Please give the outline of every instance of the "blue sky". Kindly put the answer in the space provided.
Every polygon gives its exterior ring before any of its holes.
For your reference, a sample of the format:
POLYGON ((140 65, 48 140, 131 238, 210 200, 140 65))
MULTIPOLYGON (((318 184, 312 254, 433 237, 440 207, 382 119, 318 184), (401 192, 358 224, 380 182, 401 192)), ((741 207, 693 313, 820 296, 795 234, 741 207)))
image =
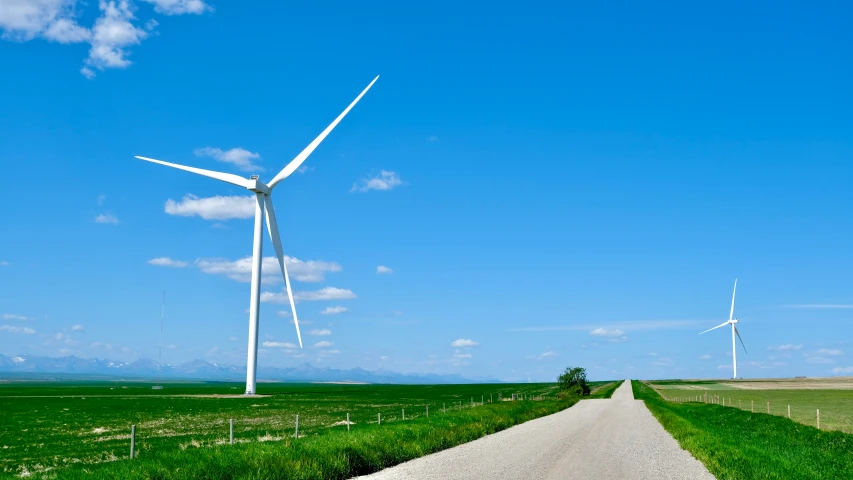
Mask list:
MULTIPOLYGON (((486 7, 443 1, 414 5, 391 2, 337 2, 320 6, 188 0, 83 3, 75 0, 0 0, 0 113, 0 160, 5 181, 0 192, 0 353, 132 359, 157 356, 160 296, 167 291, 164 363, 197 359, 245 365, 249 286, 242 260, 251 254, 252 221, 240 188, 133 159, 139 155, 268 180, 310 142, 378 73, 380 80, 297 172, 278 187, 274 197, 284 248, 295 274, 306 348, 292 349, 296 334, 282 304, 262 303, 260 365, 299 364, 486 376, 509 380, 553 380, 565 366, 584 365, 592 378, 730 377, 730 333, 697 333, 727 320, 733 280, 739 278, 737 314, 749 354, 739 353, 739 373, 746 377, 853 374, 853 215, 853 98, 848 5, 724 1, 708 8, 670 4, 493 3, 486 7)), ((273 268, 266 268, 264 292, 281 293, 282 285, 273 268)))

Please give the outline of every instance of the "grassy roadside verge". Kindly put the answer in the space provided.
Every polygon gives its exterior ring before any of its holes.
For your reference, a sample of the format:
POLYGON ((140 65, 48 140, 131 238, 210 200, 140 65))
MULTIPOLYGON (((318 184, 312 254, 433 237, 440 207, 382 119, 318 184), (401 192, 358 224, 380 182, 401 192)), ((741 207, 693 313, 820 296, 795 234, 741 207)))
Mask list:
POLYGON ((607 399, 611 398, 615 390, 620 386, 621 386, 624 380, 612 382, 597 387, 593 389, 590 395, 585 398, 596 399, 607 399))
POLYGON ((634 380, 632 385, 635 398, 643 400, 651 412, 680 445, 704 464, 719 479, 792 479, 796 478, 825 479, 849 478, 853 468, 853 436, 837 432, 822 431, 779 417, 710 404, 696 403, 672 403, 664 401, 652 388, 634 380))
POLYGON ((538 417, 554 413, 574 405, 577 399, 557 401, 530 401, 504 402, 386 425, 362 425, 350 432, 337 431, 313 437, 270 442, 183 450, 86 467, 74 467, 46 473, 45 478, 82 479, 253 479, 342 479, 369 473, 479 438, 538 417))

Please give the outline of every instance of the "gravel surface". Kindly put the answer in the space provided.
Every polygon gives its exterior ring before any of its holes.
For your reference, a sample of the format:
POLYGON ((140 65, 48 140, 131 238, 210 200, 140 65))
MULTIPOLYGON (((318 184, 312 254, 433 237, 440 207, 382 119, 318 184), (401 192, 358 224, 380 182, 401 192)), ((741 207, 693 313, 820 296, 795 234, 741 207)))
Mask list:
POLYGON ((642 401, 634 400, 629 380, 614 392, 612 399, 584 400, 564 411, 528 422, 480 439, 359 478, 377 480, 404 479, 553 479, 585 478, 608 479, 714 479, 703 465, 679 446, 650 413, 642 401))

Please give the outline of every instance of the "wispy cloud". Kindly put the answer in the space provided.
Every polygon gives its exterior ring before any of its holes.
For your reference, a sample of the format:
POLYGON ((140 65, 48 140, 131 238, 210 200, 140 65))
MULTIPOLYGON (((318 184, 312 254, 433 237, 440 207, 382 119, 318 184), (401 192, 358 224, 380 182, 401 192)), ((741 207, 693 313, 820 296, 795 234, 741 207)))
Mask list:
POLYGON ((801 309, 853 309, 853 304, 797 304, 793 305, 783 305, 784 308, 801 309))
POLYGON ((2 315, 3 320, 26 321, 30 321, 34 319, 24 316, 15 314, 5 313, 2 315))
POLYGON ((787 344, 783 344, 785 345, 771 346, 767 347, 768 350, 785 351, 791 351, 800 350, 802 347, 802 345, 787 344))
POLYGON ((330 347, 334 344, 333 343, 328 341, 321 341, 314 344, 315 349, 316 348, 326 348, 330 347))
POLYGON ((287 342, 264 341, 262 344, 262 347, 273 348, 297 349, 297 345, 287 342))
POLYGON ((377 266, 376 270, 376 274, 380 275, 383 274, 392 274, 393 272, 394 271, 390 268, 385 266, 379 265, 381 266, 377 266))
POLYGON ((451 346, 455 348, 471 348, 479 346, 479 343, 473 340, 460 338, 452 342, 451 346))
POLYGON ((635 331, 655 330, 680 329, 691 328, 702 325, 708 321, 701 320, 651 320, 647 321, 639 321, 586 324, 547 326, 511 328, 506 331, 527 332, 575 331, 588 331, 599 328, 610 329, 618 329, 626 332, 635 331))
POLYGON ((77 325, 74 325, 69 329, 73 332, 83 332, 86 330, 85 329, 84 325, 80 324, 75 324, 77 325))
POLYGON ((616 337, 623 336, 625 332, 619 329, 596 328, 588 333, 593 336, 612 337, 616 337))
MULTIPOLYGON (((295 301, 329 301, 355 299, 356 295, 352 290, 333 287, 325 287, 316 291, 304 291, 294 292, 294 297, 295 301)), ((262 292, 260 301, 272 303, 285 304, 289 302, 286 292, 262 292)))
POLYGON ((37 332, 33 329, 28 327, 21 327, 9 325, 0 325, 0 331, 18 334, 34 334, 37 332))
POLYGON ((195 149, 194 154, 199 157, 208 157, 213 158, 218 161, 231 164, 244 171, 248 171, 263 172, 264 168, 251 162, 260 158, 260 154, 246 150, 242 148, 234 148, 224 151, 220 148, 206 147, 195 149))
POLYGON ((711 355, 706 354, 699 357, 700 360, 708 360, 712 358, 711 355))
POLYGON ((221 220, 254 218, 256 200, 255 196, 219 196, 200 198, 191 194, 186 194, 179 203, 169 198, 165 204, 165 212, 170 215, 181 216, 198 216, 206 220, 221 220))
MULTIPOLYGON (((158 24, 153 18, 141 25, 135 14, 135 4, 129 0, 102 0, 98 2, 99 14, 90 28, 79 23, 81 7, 87 4, 81 0, 20 0, 10 2, 6 0, 4 8, 0 8, 0 39, 23 42, 38 38, 61 44, 88 43, 91 47, 80 73, 90 79, 96 75, 96 71, 111 68, 125 68, 131 65, 129 48, 139 44, 151 35, 158 24)), ((156 12, 169 15, 199 14, 212 9, 201 0, 142 0, 154 4, 156 12)))
POLYGON ((182 268, 187 266, 189 262, 174 260, 168 257, 159 257, 148 260, 147 263, 151 265, 168 267, 177 268, 182 268))
POLYGON ((831 364, 835 363, 835 361, 829 358, 817 356, 808 356, 805 361, 808 363, 815 364, 831 364))
POLYGON ((366 192, 371 190, 384 191, 388 191, 406 184, 402 181, 397 173, 391 171, 381 170, 378 174, 372 175, 364 178, 356 182, 351 188, 351 192, 366 192))
MULTIPOLYGON (((252 258, 249 256, 233 261, 218 258, 208 259, 203 258, 195 261, 195 265, 204 273, 210 274, 223 275, 233 280, 247 283, 251 281, 252 263, 252 258)), ((304 261, 294 257, 285 256, 284 259, 291 279, 303 282, 319 282, 325 280, 325 274, 331 272, 338 272, 342 270, 341 266, 335 262, 317 261, 312 260, 304 261)), ((269 256, 262 259, 262 278, 265 283, 283 283, 283 277, 276 257, 269 256)))
POLYGON ((327 329, 316 329, 309 331, 309 335, 318 336, 328 336, 332 334, 331 330, 327 329))
POLYGON ((343 313, 349 310, 348 309, 348 308, 341 306, 330 306, 321 311, 320 313, 324 315, 335 315, 343 313))
POLYGON ((530 356, 525 358, 532 360, 541 360, 552 359, 558 356, 559 356, 559 354, 555 352, 551 351, 547 351, 538 355, 530 356))
POLYGON ((849 366, 851 367, 836 367, 832 370, 834 374, 853 374, 853 366, 849 366))
POLYGON ((845 353, 841 350, 837 349, 820 349, 813 353, 815 353, 815 355, 830 356, 843 356, 844 354, 845 353))
POLYGON ((100 214, 94 218, 94 222, 102 224, 118 224, 119 222, 118 218, 111 214, 100 214))

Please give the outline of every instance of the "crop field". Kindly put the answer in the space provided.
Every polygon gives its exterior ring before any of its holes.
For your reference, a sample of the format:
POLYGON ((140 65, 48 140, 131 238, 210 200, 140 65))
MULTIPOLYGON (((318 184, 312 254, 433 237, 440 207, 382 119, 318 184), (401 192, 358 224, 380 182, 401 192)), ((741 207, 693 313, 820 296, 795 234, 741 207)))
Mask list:
POLYGON ((690 401, 704 401, 706 393, 720 404, 758 413, 766 413, 787 417, 789 404, 792 420, 806 425, 817 426, 817 411, 820 410, 820 427, 824 430, 838 430, 848 433, 853 433, 853 383, 850 378, 843 377, 836 379, 796 379, 751 381, 747 380, 713 382, 714 381, 680 381, 648 382, 666 399, 683 402, 690 401))
POLYGON ((484 409, 523 404, 554 404, 553 410, 569 406, 554 399, 556 384, 390 385, 317 384, 261 384, 258 397, 242 397, 244 384, 215 383, 165 384, 164 390, 151 390, 151 384, 90 382, 63 383, 51 382, 31 383, 17 382, 0 385, 0 476, 24 476, 61 478, 100 463, 126 459, 129 455, 131 425, 136 425, 136 462, 163 454, 208 450, 229 443, 229 419, 234 419, 234 443, 247 445, 289 442, 294 439, 297 414, 299 418, 299 439, 347 431, 347 413, 352 432, 370 426, 373 432, 404 422, 415 423, 426 418, 428 407, 430 419, 484 409), (514 393, 519 399, 545 397, 544 401, 508 402, 514 393), (498 403, 499 394, 505 401, 498 403))
MULTIPOLYGON (((643 382, 633 381, 634 398, 642 400, 653 414, 682 447, 703 463, 717 479, 834 479, 849 478, 853 468, 853 436, 837 431, 819 430, 813 426, 803 425, 775 415, 770 415, 705 403, 666 401, 659 395, 659 391, 687 396, 703 393, 692 388, 656 390, 662 385, 678 385, 679 382, 643 382)), ((736 390, 711 390, 709 394, 723 397, 736 390)))

